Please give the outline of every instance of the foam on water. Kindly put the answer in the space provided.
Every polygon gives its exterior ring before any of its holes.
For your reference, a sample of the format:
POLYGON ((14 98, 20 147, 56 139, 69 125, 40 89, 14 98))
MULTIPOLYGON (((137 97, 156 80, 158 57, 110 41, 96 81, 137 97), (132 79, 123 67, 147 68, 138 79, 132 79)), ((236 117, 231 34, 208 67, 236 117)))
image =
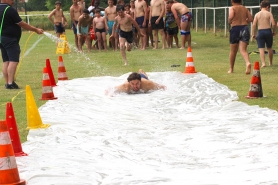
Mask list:
POLYGON ((143 94, 130 95, 124 94, 115 94, 113 98, 104 95, 105 90, 124 82, 130 73, 125 74, 119 77, 97 77, 60 81, 53 91, 58 100, 49 101, 39 109, 43 122, 52 125, 47 129, 30 130, 27 143, 23 143, 23 150, 30 155, 26 157, 17 158, 21 178, 27 180, 29 185, 72 184, 76 185, 80 184, 121 184, 125 185, 136 184, 182 185, 186 184, 195 185, 209 185, 214 184, 236 185, 273 184, 278 183, 277 175, 278 167, 278 111, 248 105, 238 101, 237 93, 220 84, 200 73, 187 75, 177 72, 154 72, 148 74, 151 79, 168 87, 166 91, 161 90, 143 94))

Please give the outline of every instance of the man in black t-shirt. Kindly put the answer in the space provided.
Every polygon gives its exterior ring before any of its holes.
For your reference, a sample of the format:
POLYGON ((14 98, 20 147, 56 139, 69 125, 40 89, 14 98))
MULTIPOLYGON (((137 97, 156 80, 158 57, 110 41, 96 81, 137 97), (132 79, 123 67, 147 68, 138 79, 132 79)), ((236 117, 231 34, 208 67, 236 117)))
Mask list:
POLYGON ((43 34, 43 30, 32 26, 23 21, 20 17, 18 13, 12 6, 14 2, 13 0, 1 0, 0 7, 0 46, 2 54, 3 63, 2 68, 2 72, 6 82, 5 87, 7 89, 19 89, 18 85, 14 81, 14 77, 19 60, 20 52, 20 47, 19 43, 21 36, 21 27, 27 30, 33 31, 39 34, 43 34))

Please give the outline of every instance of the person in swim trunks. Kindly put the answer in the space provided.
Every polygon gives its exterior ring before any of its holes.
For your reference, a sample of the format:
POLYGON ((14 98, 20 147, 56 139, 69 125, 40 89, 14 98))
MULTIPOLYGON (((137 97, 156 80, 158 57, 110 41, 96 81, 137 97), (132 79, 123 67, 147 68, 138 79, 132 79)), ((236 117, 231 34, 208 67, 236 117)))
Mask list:
POLYGON ((177 24, 180 30, 181 36, 181 48, 179 49, 184 49, 185 47, 185 43, 188 42, 188 47, 191 47, 191 36, 190 29, 192 21, 193 21, 192 14, 187 6, 182 3, 175 2, 172 0, 168 0, 167 3, 169 5, 174 16, 177 24), (182 15, 180 19, 178 15, 182 15))
POLYGON ((101 16, 100 11, 101 10, 97 9, 95 11, 95 16, 96 16, 93 20, 93 27, 98 40, 98 47, 99 51, 101 51, 103 46, 105 51, 107 51, 107 45, 106 36, 106 32, 108 29, 107 23, 105 18, 101 16))
MULTIPOLYGON (((134 18, 135 16, 135 21, 136 21, 140 28, 141 34, 142 32, 145 36, 143 37, 141 37, 141 49, 144 50, 146 49, 147 35, 146 36, 147 27, 147 3, 143 0, 138 0, 136 1, 135 2, 135 13, 134 18)), ((140 40, 139 38, 138 40, 140 40)))
POLYGON ((82 14, 82 10, 80 6, 77 3, 78 0, 72 0, 73 3, 71 7, 70 8, 70 16, 72 24, 72 27, 74 35, 74 39, 77 50, 78 48, 78 44, 77 29, 78 19, 81 15, 82 14))
POLYGON ((273 60, 273 52, 272 48, 273 42, 273 36, 275 35, 276 29, 276 23, 274 19, 273 15, 270 11, 270 3, 267 1, 262 1, 260 5, 261 9, 261 11, 256 14, 255 15, 252 27, 252 38, 256 38, 260 54, 260 58, 262 63, 262 67, 266 67, 265 58, 265 45, 266 45, 268 52, 269 60, 269 64, 271 67, 273 60), (258 24, 258 32, 256 37, 255 35, 255 31, 258 24))
POLYGON ((118 14, 119 15, 115 18, 115 22, 113 26, 113 32, 109 39, 109 40, 114 38, 115 36, 115 31, 119 24, 120 30, 119 35, 119 39, 121 54, 124 61, 124 65, 127 65, 128 63, 127 59, 126 58, 126 54, 125 50, 130 51, 131 49, 131 45, 133 41, 133 36, 132 25, 134 25, 138 31, 138 35, 142 37, 145 34, 142 34, 136 21, 129 15, 124 13, 124 6, 122 5, 117 5, 116 10, 118 14))
MULTIPOLYGON (((115 18, 117 15, 116 10, 116 6, 114 5, 114 1, 112 0, 108 0, 108 6, 109 7, 105 8, 105 16, 104 16, 107 20, 107 24, 109 28, 108 30, 109 36, 111 36, 115 18)), ((118 40, 112 39, 110 44, 113 48, 114 51, 117 50, 118 41, 117 43, 115 42, 118 40)))
POLYGON ((252 16, 247 8, 241 5, 242 0, 232 0, 232 5, 229 10, 229 14, 228 21, 231 25, 230 36, 230 68, 228 72, 229 73, 233 73, 234 69, 234 65, 238 49, 240 49, 240 52, 245 61, 246 65, 246 69, 245 73, 250 75, 251 69, 251 65, 249 57, 249 55, 247 52, 247 47, 249 43, 250 37, 250 33, 249 29, 248 24, 253 21, 253 17, 252 16))
POLYGON ((165 90, 167 86, 161 85, 150 80, 148 78, 147 74, 141 69, 140 68, 138 72, 134 72, 132 73, 128 76, 127 81, 122 84, 111 89, 106 90, 105 94, 108 95, 113 96, 115 92, 116 93, 120 93, 122 92, 130 94, 139 93, 145 93, 152 90, 161 90, 159 89, 165 90))
POLYGON ((154 39, 154 48, 152 49, 157 49, 158 47, 158 32, 160 33, 162 40, 162 49, 165 49, 166 42, 164 28, 164 22, 163 17, 165 14, 165 7, 164 0, 151 0, 150 5, 150 11, 149 18, 150 22, 149 23, 151 26, 154 39))
POLYGON ((55 4, 55 9, 48 15, 48 19, 54 24, 54 27, 57 37, 60 38, 60 36, 62 33, 63 35, 65 31, 65 27, 67 24, 67 20, 63 13, 63 10, 61 8, 61 3, 60 1, 56 1, 55 4), (54 17, 54 19, 51 18, 54 17))
POLYGON ((83 12, 83 14, 79 17, 77 26, 78 44, 78 50, 79 52, 83 52, 82 47, 83 43, 86 42, 87 48, 89 53, 91 50, 91 45, 90 36, 90 32, 89 32, 93 19, 90 15, 89 17, 89 11, 86 9, 84 9, 83 12))

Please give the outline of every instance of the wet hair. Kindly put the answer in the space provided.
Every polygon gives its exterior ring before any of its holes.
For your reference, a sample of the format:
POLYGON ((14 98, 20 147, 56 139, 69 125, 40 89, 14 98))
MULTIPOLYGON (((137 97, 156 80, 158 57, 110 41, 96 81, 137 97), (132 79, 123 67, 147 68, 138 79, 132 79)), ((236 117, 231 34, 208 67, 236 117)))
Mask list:
POLYGON ((141 75, 138 73, 134 72, 132 73, 128 76, 127 81, 129 82, 133 80, 137 80, 141 81, 141 75))
POLYGON ((57 1, 56 0, 55 5, 60 4, 60 5, 63 4, 59 1, 57 1))
POLYGON ((124 0, 118 0, 117 3, 117 4, 124 3, 124 0))
POLYGON ((123 5, 119 5, 119 3, 116 7, 116 12, 123 11, 124 11, 124 6, 123 5))
POLYGON ((95 9, 95 13, 100 13, 100 9, 96 8, 98 9, 95 9))
POLYGON ((167 0, 167 3, 165 4, 173 4, 175 2, 172 0, 167 0))
POLYGON ((127 3, 123 6, 128 7, 130 8, 130 5, 131 4, 127 3))
POLYGON ((260 3, 260 7, 263 8, 270 7, 270 2, 268 1, 263 1, 260 3))
POLYGON ((129 1, 134 3, 136 1, 133 0, 131 0, 129 1))
POLYGON ((88 9, 84 9, 83 12, 84 13, 89 14, 89 10, 88 9))
POLYGON ((233 0, 234 3, 241 3, 243 1, 241 0, 233 0))

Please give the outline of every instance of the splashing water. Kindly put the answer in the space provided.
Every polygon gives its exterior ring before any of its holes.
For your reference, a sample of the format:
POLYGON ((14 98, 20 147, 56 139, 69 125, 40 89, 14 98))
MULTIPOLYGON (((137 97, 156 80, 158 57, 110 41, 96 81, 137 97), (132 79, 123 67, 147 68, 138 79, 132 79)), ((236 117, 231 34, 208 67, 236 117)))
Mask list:
MULTIPOLYGON (((93 67, 95 72, 96 70, 100 72, 99 74, 106 74, 105 69, 102 69, 96 62, 91 60, 88 56, 88 55, 83 52, 79 52, 76 47, 75 45, 71 44, 67 41, 67 43, 70 49, 75 52, 74 55, 69 55, 71 58, 76 57, 78 57, 73 61, 76 62, 80 62, 81 60, 81 58, 86 60, 83 61, 87 63, 86 64, 87 68, 93 70, 93 67)), ((57 36, 47 32, 44 32, 44 35, 54 42, 56 43, 58 42, 62 42, 65 41, 61 39, 57 37, 57 36)))
MULTIPOLYGON (((81 53, 77 50, 75 46, 71 44, 67 41, 67 43, 70 49, 74 51, 80 55, 85 58, 86 61, 90 61, 90 59, 85 53, 81 53)), ((65 41, 61 39, 54 35, 47 32, 44 32, 45 37, 46 36, 54 42, 56 43, 58 42, 62 42, 65 41)))

